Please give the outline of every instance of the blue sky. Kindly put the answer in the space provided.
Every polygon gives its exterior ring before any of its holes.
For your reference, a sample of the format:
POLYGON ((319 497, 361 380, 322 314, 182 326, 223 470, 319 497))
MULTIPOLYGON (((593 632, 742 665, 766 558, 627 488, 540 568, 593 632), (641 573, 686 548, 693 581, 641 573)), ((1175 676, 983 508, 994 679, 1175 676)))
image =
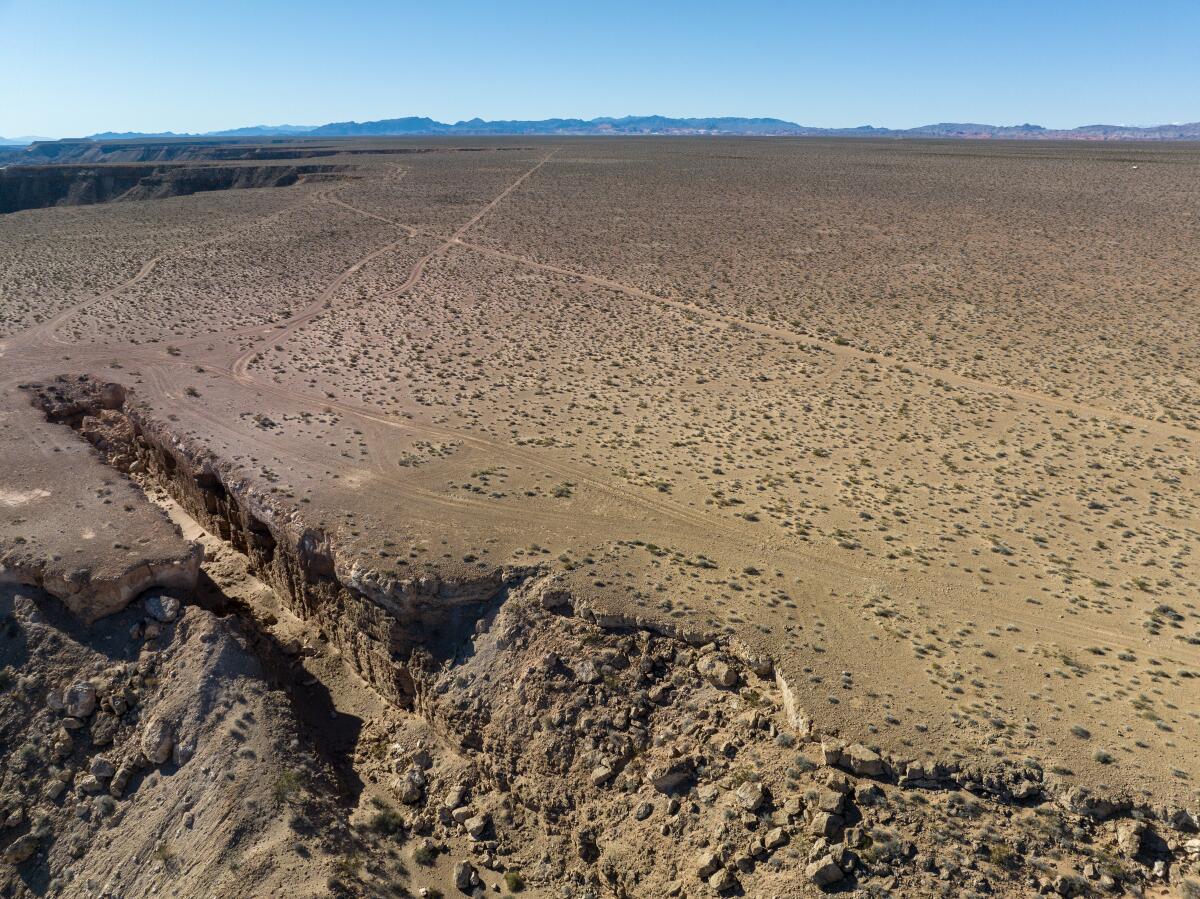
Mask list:
POLYGON ((774 116, 816 126, 912 126, 936 121, 1031 122, 1059 128, 1091 123, 1149 124, 1200 120, 1200 0, 1139 3, 1063 0, 996 2, 728 2, 474 2, 210 0, 206 3, 74 0, 0 0, 0 135, 79 135, 102 130, 199 131, 253 124, 308 124, 425 114, 441 120, 640 114, 774 116))

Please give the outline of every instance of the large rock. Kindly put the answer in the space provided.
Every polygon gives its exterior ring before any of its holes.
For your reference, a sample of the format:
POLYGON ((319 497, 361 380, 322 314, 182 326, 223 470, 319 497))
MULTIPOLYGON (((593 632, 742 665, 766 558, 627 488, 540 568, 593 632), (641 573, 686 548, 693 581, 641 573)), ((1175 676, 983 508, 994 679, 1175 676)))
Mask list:
POLYGON ((751 812, 757 811, 766 801, 766 792, 762 784, 754 781, 747 781, 740 786, 736 793, 737 802, 745 810, 751 812))
POLYGON ((163 594, 155 593, 147 596, 143 601, 143 605, 147 614, 153 619, 162 623, 171 623, 178 617, 181 605, 179 599, 163 594))
POLYGON ((1195 816, 1191 812, 1186 809, 1177 809, 1169 815, 1169 821, 1172 827, 1176 830, 1185 833, 1195 833, 1200 827, 1195 816))
POLYGON ((1130 804, 1128 800, 1114 800, 1092 794, 1087 788, 1077 785, 1065 787, 1057 796, 1057 804, 1068 812, 1090 818, 1096 821, 1105 821, 1120 813, 1128 811, 1130 804))
POLYGON ((884 763, 879 754, 861 744, 856 743, 851 745, 844 751, 843 756, 845 763, 855 774, 863 776, 878 776, 884 773, 884 763))
POLYGON ((710 876, 708 880, 709 886, 718 892, 727 892, 732 890, 738 886, 738 882, 733 872, 726 868, 722 868, 710 876))
POLYGON ((76 782, 77 789, 81 792, 86 794, 95 795, 105 791, 106 787, 99 778, 89 774, 82 777, 76 782))
POLYGON ((694 770, 693 764, 690 758, 683 758, 663 761, 653 765, 647 770, 647 778, 655 789, 663 793, 670 793, 685 783, 692 777, 694 770))
POLYGON ((574 666, 573 671, 574 676, 579 682, 587 684, 595 683, 601 680, 601 675, 592 659, 584 659, 574 666))
POLYGON ((715 872, 722 867, 722 859, 717 853, 711 850, 702 850, 698 856, 695 863, 695 867, 696 873, 699 878, 705 879, 709 877, 715 872))
POLYGON ((68 687, 64 695, 64 712, 71 717, 85 719, 95 712, 97 701, 97 692, 95 686, 88 682, 77 682, 68 687))
POLYGON ((819 790, 816 805, 819 810, 831 814, 839 814, 843 811, 844 803, 844 796, 839 792, 828 787, 824 787, 819 790))
POLYGON ((140 748, 147 759, 154 764, 163 764, 170 759, 174 743, 174 729, 170 722, 158 715, 150 718, 143 729, 140 741, 140 748))
POLYGON ((1146 827, 1145 823, 1141 821, 1130 821, 1122 823, 1118 828, 1117 833, 1118 850, 1126 859, 1132 859, 1141 851, 1143 838, 1146 827))
POLYGON ((467 861, 460 861, 454 865, 453 871, 454 883, 456 888, 465 893, 469 892, 479 881, 478 875, 474 867, 467 861))
POLYGON ((846 745, 843 740, 835 739, 821 741, 821 747, 822 759, 826 765, 834 766, 841 765, 843 760, 843 755, 846 745))
POLYGON ((121 798, 137 770, 131 765, 127 764, 123 764, 114 774, 109 785, 109 794, 115 798, 121 798))
POLYGON ((831 855, 826 855, 806 866, 805 875, 808 880, 819 887, 825 887, 833 884, 843 879, 844 873, 836 863, 831 855))
POLYGON ((490 819, 488 815, 484 814, 479 814, 467 819, 463 825, 472 840, 481 840, 483 837, 490 823, 490 819))
POLYGON ((16 865, 22 863, 33 855, 38 849, 39 841, 33 834, 29 833, 19 837, 7 846, 3 852, 2 858, 5 863, 16 865))
POLYGON ((735 669, 717 655, 712 654, 702 657, 696 664, 697 672, 714 686, 725 689, 735 687, 739 681, 739 676, 735 669))
POLYGON ((422 772, 417 768, 412 768, 397 778, 394 783, 394 788, 399 800, 406 805, 416 805, 420 803, 424 794, 425 778, 422 772))
POLYGON ((809 829, 813 835, 831 840, 836 839, 842 828, 844 822, 842 816, 818 811, 813 815, 809 829))

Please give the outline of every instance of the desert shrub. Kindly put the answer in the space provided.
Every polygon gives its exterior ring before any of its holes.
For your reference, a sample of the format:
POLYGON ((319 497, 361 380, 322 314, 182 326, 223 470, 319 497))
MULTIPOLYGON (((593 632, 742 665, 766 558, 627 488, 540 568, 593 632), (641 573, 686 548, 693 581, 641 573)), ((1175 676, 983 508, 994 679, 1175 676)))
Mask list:
POLYGON ((385 808, 375 812, 370 821, 372 829, 379 833, 390 836, 396 836, 402 834, 404 829, 404 821, 400 813, 390 808, 385 808))
POLYGON ((506 888, 513 892, 518 892, 524 889, 525 885, 524 879, 518 872, 509 870, 504 875, 504 880, 506 888))
POLYGON ((413 858, 417 864, 428 867, 433 865, 436 860, 436 851, 431 847, 427 845, 420 845, 414 852, 413 858))

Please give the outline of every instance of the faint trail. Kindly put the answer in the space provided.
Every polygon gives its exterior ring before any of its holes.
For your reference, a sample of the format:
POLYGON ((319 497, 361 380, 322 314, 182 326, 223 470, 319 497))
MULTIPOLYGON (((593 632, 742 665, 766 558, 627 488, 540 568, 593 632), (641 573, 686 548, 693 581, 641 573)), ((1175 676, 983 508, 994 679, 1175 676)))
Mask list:
MULTIPOLYGON (((225 369, 207 366, 214 375, 230 377, 249 388, 300 404, 325 406, 380 427, 455 441, 562 476, 626 505, 626 510, 615 520, 641 524, 636 509, 662 518, 645 522, 658 529, 683 527, 709 538, 715 536, 751 552, 790 559, 813 571, 863 586, 878 580, 903 581, 908 576, 861 560, 842 561, 807 551, 782 535, 763 533, 718 516, 692 510, 682 504, 594 478, 581 467, 465 432, 395 417, 355 405, 258 380, 248 372, 248 362, 258 351, 250 348, 225 369)), ((804 340, 842 358, 865 359, 875 354, 778 328, 747 321, 607 279, 465 241, 463 236, 555 155, 554 150, 515 180, 449 236, 427 235, 442 242, 416 262, 402 285, 370 298, 378 302, 407 292, 420 280, 429 261, 454 246, 625 294, 648 303, 660 304, 725 325, 795 341, 804 340)), ((991 618, 1002 617, 1043 633, 1068 635, 1085 642, 1101 635, 1117 643, 1128 641, 1124 632, 1060 621, 1014 609, 997 610, 992 600, 975 598, 964 584, 934 576, 935 581, 954 591, 962 608, 991 618)), ((373 250, 342 271, 303 312, 272 328, 240 329, 223 335, 275 332, 275 341, 283 340, 300 325, 320 315, 335 291, 366 264, 426 231, 355 207, 331 196, 331 203, 404 230, 406 237, 373 250)), ((1159 423, 974 379, 928 366, 910 364, 911 370, 977 389, 1070 409, 1093 409, 1098 416, 1126 418, 1144 427, 1160 429, 1159 423)), ((399 475, 378 471, 379 481, 428 509, 449 508, 477 510, 482 514, 495 510, 495 503, 470 497, 452 496, 418 487, 399 475)), ((248 435, 214 411, 192 410, 216 432, 278 453, 281 448, 267 436, 248 435)), ((172 382, 164 372, 186 363, 162 359, 158 350, 144 357, 147 378, 160 395, 170 394, 172 382)), ((525 510, 532 520, 564 524, 591 516, 612 522, 613 516, 600 510, 589 515, 578 511, 525 510)), ((126 282, 112 289, 113 294, 147 277, 162 258, 157 256, 126 282)), ((80 310, 72 309, 57 316, 41 330, 56 327, 80 310)), ((111 356, 113 347, 105 347, 94 359, 111 356)), ((223 334, 210 334, 197 339, 211 340, 223 334)))
POLYGON ((909 362, 815 337, 788 329, 769 326, 666 297, 604 278, 568 269, 489 247, 460 240, 454 240, 455 245, 476 252, 612 290, 649 302, 665 305, 719 324, 736 326, 764 335, 796 341, 802 340, 843 358, 865 361, 869 359, 883 360, 893 366, 974 390, 994 393, 1035 403, 1123 422, 1154 433, 1193 437, 1195 433, 1184 427, 1169 424, 1100 406, 1055 397, 1030 390, 998 384, 960 374, 949 370, 914 362, 909 362))
POLYGON ((65 345, 71 342, 61 338, 57 333, 58 328, 75 316, 91 306, 108 299, 143 280, 150 275, 159 263, 164 259, 166 254, 161 254, 146 261, 135 275, 120 284, 84 301, 67 308, 51 319, 41 325, 26 331, 23 336, 33 339, 44 333, 50 340, 65 345))
MULTIPOLYGON (((463 234, 482 214, 447 239, 447 244, 549 273, 575 279, 649 302, 665 305, 725 326, 735 325, 760 334, 790 340, 802 340, 840 357, 857 361, 883 360, 895 368, 900 368, 961 387, 1117 421, 1158 434, 1192 438, 1196 432, 1191 429, 1092 404, 1057 397, 1024 388, 999 384, 923 363, 910 362, 792 330, 765 325, 683 301, 670 298, 606 278, 535 260, 531 258, 462 239, 463 234)), ((337 201, 351 211, 409 230, 414 234, 424 233, 413 226, 337 201)), ((370 299, 387 299, 399 290, 375 296, 370 299)), ((444 244, 436 253, 446 249, 444 244)))
MULTIPOLYGON (((895 583, 907 580, 907 576, 877 563, 857 559, 845 561, 797 546, 795 542, 773 533, 754 534, 755 529, 721 517, 691 510, 681 504, 639 491, 600 481, 575 465, 454 429, 399 418, 356 405, 270 383, 255 381, 247 385, 256 391, 305 406, 318 405, 371 424, 408 433, 455 441, 487 452, 491 457, 519 463, 563 478, 623 503, 628 511, 620 515, 564 510, 524 509, 518 514, 526 519, 567 528, 595 517, 610 526, 622 521, 644 534, 649 527, 666 535, 679 533, 681 527, 710 539, 715 538, 764 558, 787 559, 803 569, 862 589, 883 581, 895 583), (636 509, 660 519, 640 517, 636 509)), ((970 585, 922 571, 924 590, 934 583, 953 593, 953 606, 964 614, 1019 624, 1030 633, 1047 637, 1059 634, 1087 644, 1103 637, 1114 645, 1129 645, 1133 639, 1127 631, 1065 621, 1013 606, 997 608, 994 598, 981 598, 971 592, 970 585)), ((408 478, 375 467, 373 478, 434 517, 437 509, 476 510, 482 517, 497 510, 495 502, 466 496, 452 496, 414 485, 408 478)), ((238 428, 220 413, 199 405, 190 412, 207 424, 213 434, 223 433, 240 446, 249 443, 270 454, 286 449, 268 435, 257 436, 238 428)), ((847 611, 843 603, 814 594, 809 602, 840 613, 847 611)), ((169 394, 169 382, 156 373, 149 378, 160 395, 169 394)), ((1181 646, 1175 650, 1191 662, 1200 661, 1200 652, 1181 646)), ((230 371, 210 367, 212 373, 229 378, 230 371)), ((334 454, 330 464, 348 464, 334 454)), ((186 366, 181 362, 166 362, 163 367, 186 366)))
POLYGON ((323 191, 317 191, 297 202, 239 227, 189 245, 159 254, 144 263, 137 273, 129 279, 95 296, 74 304, 47 321, 13 336, 20 338, 20 343, 32 343, 41 335, 60 345, 74 345, 73 341, 63 339, 57 332, 63 325, 78 314, 93 306, 113 297, 147 278, 162 261, 170 256, 192 251, 261 225, 295 210, 312 201, 323 199, 337 188, 330 188, 323 191))
MULTIPOLYGON (((397 287, 372 297, 376 301, 388 299, 407 292, 420 280, 428 263, 447 249, 456 244, 462 235, 485 216, 537 171, 559 151, 556 147, 509 185, 438 246, 417 260, 404 282, 397 287)), ((403 242, 398 241, 360 260, 346 270, 311 304, 299 313, 272 328, 257 329, 265 335, 274 332, 272 339, 276 342, 284 341, 303 325, 319 316, 324 310, 326 301, 341 284, 368 262, 403 242)), ((260 351, 252 347, 236 358, 229 369, 235 379, 248 384, 256 383, 248 371, 250 361, 260 351)), ((416 233, 414 228, 392 222, 409 231, 410 236, 416 233)), ((363 212, 343 203, 346 207, 358 212, 363 212)), ((367 213, 384 221, 390 220, 367 213)))

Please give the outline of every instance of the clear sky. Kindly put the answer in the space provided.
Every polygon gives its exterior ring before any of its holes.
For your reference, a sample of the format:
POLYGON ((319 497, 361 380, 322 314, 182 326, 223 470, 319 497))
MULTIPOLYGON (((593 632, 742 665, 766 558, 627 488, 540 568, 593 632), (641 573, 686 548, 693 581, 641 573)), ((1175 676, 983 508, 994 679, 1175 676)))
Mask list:
POLYGON ((447 121, 469 118, 534 118, 637 114, 774 116, 810 125, 906 127, 940 121, 1031 122, 1059 128, 1099 122, 1140 125, 1200 120, 1200 0, 1156 0, 1134 4, 1104 0, 835 0, 767 3, 750 0, 635 2, 407 0, 208 0, 202 3, 183 0, 0 0, 0 135, 74 136, 106 130, 202 131, 256 124, 305 124, 424 115, 447 121))

